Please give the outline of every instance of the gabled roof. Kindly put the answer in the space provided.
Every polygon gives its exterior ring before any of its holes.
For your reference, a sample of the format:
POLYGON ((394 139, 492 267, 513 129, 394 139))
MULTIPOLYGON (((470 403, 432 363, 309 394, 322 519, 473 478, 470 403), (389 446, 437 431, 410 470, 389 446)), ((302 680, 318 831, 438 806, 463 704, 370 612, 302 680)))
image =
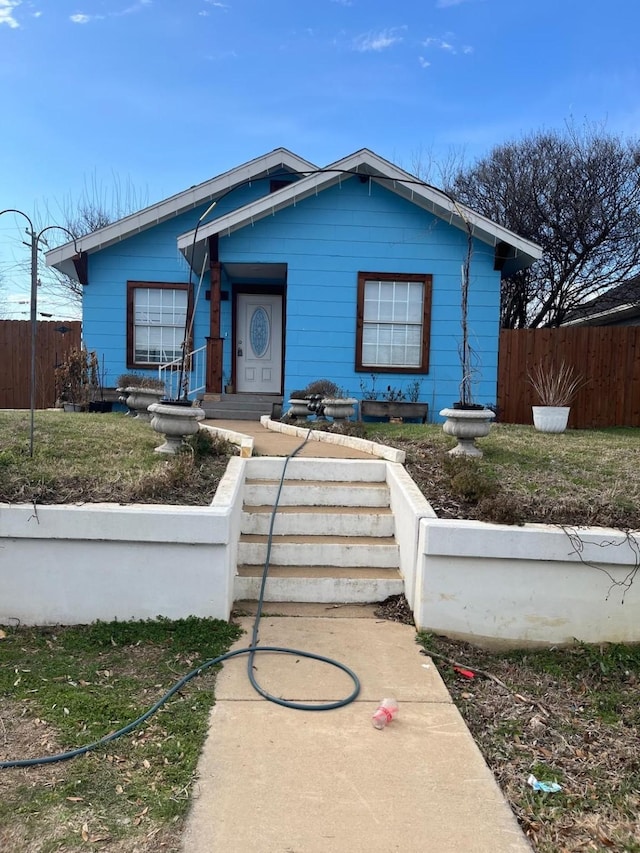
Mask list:
MULTIPOLYGON (((339 183, 355 174, 379 184, 466 232, 468 223, 474 237, 496 248, 496 264, 507 275, 513 270, 528 266, 542 255, 540 247, 453 200, 442 191, 425 183, 367 149, 362 149, 324 168, 317 167, 284 148, 278 149, 111 224, 77 240, 77 247, 83 256, 98 251, 189 210, 220 199, 233 188, 284 169, 301 177, 297 181, 231 212, 210 220, 179 236, 178 247, 196 269, 201 265, 206 239, 212 235, 232 232, 339 183)), ((46 253, 47 264, 73 277, 77 276, 78 257, 74 243, 67 243, 46 253)))
MULTIPOLYGON (((96 252, 169 219, 221 197, 235 187, 283 170, 291 172, 307 172, 317 167, 284 148, 279 148, 157 203, 116 221, 88 235, 77 240, 77 248, 84 253, 96 252)), ((67 243, 45 253, 48 266, 54 266, 72 277, 76 277, 76 270, 72 259, 77 254, 73 243, 67 243)))
MULTIPOLYGON (((195 266, 200 267, 203 242, 212 235, 227 234, 303 200, 356 174, 364 176, 392 191, 466 232, 468 222, 474 237, 492 246, 506 244, 515 260, 515 268, 526 267, 542 256, 542 250, 538 245, 519 236, 455 201, 443 192, 425 183, 367 149, 362 149, 322 169, 315 169, 307 176, 278 191, 201 225, 195 229, 178 236, 178 247, 195 266), (193 251, 195 236, 199 250, 193 251)), ((509 255, 503 252, 507 264, 509 255)))
POLYGON ((640 275, 624 282, 571 311, 562 325, 604 325, 627 318, 640 315, 640 275))

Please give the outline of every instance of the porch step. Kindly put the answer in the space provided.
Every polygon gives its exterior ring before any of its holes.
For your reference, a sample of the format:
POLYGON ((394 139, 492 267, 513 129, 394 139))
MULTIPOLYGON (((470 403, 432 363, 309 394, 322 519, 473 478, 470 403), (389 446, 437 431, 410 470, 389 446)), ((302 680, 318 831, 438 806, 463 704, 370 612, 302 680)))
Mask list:
MULTIPOLYGON (((302 532, 315 536, 326 534, 330 531, 333 536, 347 536, 392 537, 394 532, 394 519, 389 507, 373 507, 351 506, 338 507, 310 506, 280 506, 274 520, 274 535, 294 535, 302 532)), ((243 533, 267 535, 271 524, 272 506, 245 506, 241 522, 243 533)))
POLYGON ((399 550, 394 537, 395 528, 386 478, 386 464, 379 460, 332 460, 290 459, 286 471, 286 479, 280 489, 283 461, 264 457, 248 459, 238 552, 238 567, 234 593, 237 600, 258 598, 263 569, 267 556, 268 536, 274 504, 280 491, 270 553, 270 568, 265 594, 266 600, 334 603, 378 601, 405 590, 399 570, 399 550))
MULTIPOLYGON (((384 507, 389 505, 389 493, 386 484, 380 483, 336 481, 285 480, 280 493, 279 508, 305 505, 310 506, 373 507, 384 507)), ((250 506, 273 505, 276 499, 280 481, 256 480, 246 480, 245 491, 245 503, 250 506)))
MULTIPOLYGON (((312 562, 317 565, 348 567, 357 568, 362 567, 397 568, 399 558, 397 545, 393 537, 320 536, 298 535, 281 535, 272 537, 271 560, 274 565, 296 565, 312 562)), ((265 564, 268 536, 242 533, 239 540, 238 557, 239 564, 265 564)))
MULTIPOLYGON (((356 573, 351 569, 342 567, 310 566, 271 566, 265 590, 264 600, 270 602, 290 601, 324 603, 363 603, 381 601, 392 595, 398 595, 404 592, 404 582, 398 570, 363 568, 356 573)), ((249 601, 258 599, 261 585, 263 566, 240 566, 235 581, 235 599, 249 601)))
POLYGON ((205 412, 206 417, 211 419, 244 420, 259 421, 262 415, 272 415, 274 411, 274 406, 281 407, 283 398, 279 395, 229 394, 221 395, 205 395, 201 405, 205 412))

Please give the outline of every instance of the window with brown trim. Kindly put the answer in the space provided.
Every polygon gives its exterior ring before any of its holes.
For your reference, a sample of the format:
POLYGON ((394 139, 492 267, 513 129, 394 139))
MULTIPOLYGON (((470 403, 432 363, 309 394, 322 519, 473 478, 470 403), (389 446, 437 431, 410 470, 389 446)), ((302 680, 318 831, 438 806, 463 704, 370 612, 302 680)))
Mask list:
POLYGON ((358 278, 357 328, 356 333, 356 370, 371 372, 392 372, 423 373, 428 371, 432 280, 432 275, 423 274, 399 274, 360 272, 358 278))
POLYGON ((128 281, 127 286, 127 367, 153 367, 170 362, 181 357, 187 316, 191 311, 191 295, 187 284, 155 282, 140 282, 128 281))

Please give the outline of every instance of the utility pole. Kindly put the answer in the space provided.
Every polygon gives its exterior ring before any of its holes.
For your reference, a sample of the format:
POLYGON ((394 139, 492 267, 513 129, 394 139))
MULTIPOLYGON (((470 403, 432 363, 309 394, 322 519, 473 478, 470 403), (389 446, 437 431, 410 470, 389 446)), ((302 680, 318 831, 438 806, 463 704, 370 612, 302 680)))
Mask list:
POLYGON ((33 458, 34 442, 34 426, 36 395, 36 362, 38 275, 38 246, 43 234, 48 230, 59 229, 66 233, 74 243, 77 252, 77 247, 75 235, 65 227, 56 225, 46 226, 36 233, 33 223, 29 216, 22 211, 15 209, 0 210, 0 216, 7 212, 21 215, 28 221, 27 233, 31 241, 24 244, 30 247, 31 281, 30 304, 31 342, 30 389, 30 428, 29 455, 33 458))
POLYGON ((29 234, 31 241, 31 292, 30 296, 31 346, 31 366, 30 389, 30 436, 29 455, 33 458, 34 442, 34 424, 36 397, 36 347, 37 313, 37 289, 38 285, 37 256, 39 235, 36 235, 32 225, 29 234))

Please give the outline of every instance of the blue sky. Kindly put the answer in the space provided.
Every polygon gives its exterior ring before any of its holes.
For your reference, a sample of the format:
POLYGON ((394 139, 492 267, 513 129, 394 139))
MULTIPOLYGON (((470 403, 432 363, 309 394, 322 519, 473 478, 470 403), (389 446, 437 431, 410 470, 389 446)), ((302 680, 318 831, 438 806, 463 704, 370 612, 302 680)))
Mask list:
MULTIPOLYGON (((624 136, 640 136, 639 4, 634 0, 403 0, 14 0, 0 0, 0 89, 2 93, 0 209, 16 207, 31 216, 37 208, 45 225, 61 222, 60 209, 94 185, 109 200, 114 185, 148 205, 281 145, 322 166, 364 146, 412 171, 417 160, 443 162, 454 151, 469 163, 498 145, 539 129, 562 128, 566 121, 603 123, 608 131, 624 136)), ((0 316, 22 318, 30 306, 17 304, 28 295, 28 249, 19 242, 23 220, 6 214, 0 217, 0 271, 4 280, 0 316)), ((41 301, 41 308, 69 317, 68 306, 41 301)))

